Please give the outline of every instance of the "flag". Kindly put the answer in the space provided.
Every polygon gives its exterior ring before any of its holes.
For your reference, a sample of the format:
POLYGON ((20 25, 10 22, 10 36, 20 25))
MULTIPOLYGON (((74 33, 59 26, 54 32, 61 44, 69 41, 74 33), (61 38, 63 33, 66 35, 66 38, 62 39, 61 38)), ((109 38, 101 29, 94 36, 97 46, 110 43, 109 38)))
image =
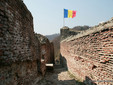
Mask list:
POLYGON ((66 9, 64 9, 64 18, 68 18, 68 10, 66 9))
POLYGON ((72 18, 73 11, 72 10, 68 10, 68 18, 72 18))
POLYGON ((73 11, 72 19, 73 18, 76 16, 76 11, 73 11))
POLYGON ((64 10, 64 18, 74 18, 76 15, 76 11, 65 9, 64 10))

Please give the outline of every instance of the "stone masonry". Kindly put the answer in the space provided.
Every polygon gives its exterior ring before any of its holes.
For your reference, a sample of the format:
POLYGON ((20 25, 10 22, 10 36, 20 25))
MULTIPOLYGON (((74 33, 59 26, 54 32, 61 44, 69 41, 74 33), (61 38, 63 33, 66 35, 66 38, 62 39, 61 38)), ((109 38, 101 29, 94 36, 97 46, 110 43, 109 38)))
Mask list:
POLYGON ((46 64, 51 64, 49 63, 54 64, 54 48, 53 43, 48 40, 49 39, 44 36, 40 34, 35 34, 35 36, 39 39, 41 48, 41 68, 40 69, 42 74, 44 75, 46 71, 46 64))
POLYGON ((77 35, 77 34, 81 32, 79 31, 75 31, 71 29, 70 29, 66 26, 64 27, 60 30, 60 34, 63 36, 61 36, 61 40, 62 40, 68 37, 73 35, 77 35))
MULTIPOLYGON (((67 37, 67 38, 61 41, 60 45, 61 49, 61 53, 64 58, 65 58, 67 62, 68 70, 78 78, 82 80, 88 85, 93 85, 93 83, 97 84, 98 85, 112 85, 113 83, 113 19, 112 19, 108 21, 100 24, 89 29, 90 30, 83 31, 80 33, 74 36, 67 37), (101 82, 98 82, 99 81, 101 82)), ((63 36, 62 34, 61 36, 63 36)))
MULTIPOLYGON (((41 55, 42 49, 41 45, 42 46, 37 38, 34 33, 33 24, 33 18, 30 12, 25 5, 22 0, 0 0, 0 85, 33 85, 33 83, 35 80, 35 79, 39 77, 39 73, 41 69, 42 68, 46 66, 43 64, 41 64, 41 60, 42 54, 41 55)), ((50 57, 51 50, 48 48, 53 44, 46 43, 46 51, 48 51, 48 53, 46 56, 46 62, 51 62, 50 57)), ((53 54, 52 57, 54 57, 53 54)), ((53 49, 52 47, 51 49, 53 49)))

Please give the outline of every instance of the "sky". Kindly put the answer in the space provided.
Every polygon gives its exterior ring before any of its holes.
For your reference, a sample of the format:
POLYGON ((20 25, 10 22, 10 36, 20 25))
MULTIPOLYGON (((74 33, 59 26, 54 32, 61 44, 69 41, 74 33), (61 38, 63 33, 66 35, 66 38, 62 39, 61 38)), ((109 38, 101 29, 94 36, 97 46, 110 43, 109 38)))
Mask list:
POLYGON ((113 0, 23 0, 27 7, 30 11, 31 12, 33 17, 34 31, 43 35, 50 35, 56 33, 60 33, 60 30, 63 26, 63 19, 65 22, 65 26, 69 26, 67 27, 72 28, 76 26, 82 26, 86 25, 91 26, 98 25, 99 22, 102 22, 107 21, 113 17, 113 0), (64 7, 66 9, 73 10, 77 11, 76 16, 75 18, 63 18, 64 16, 63 11, 64 7))

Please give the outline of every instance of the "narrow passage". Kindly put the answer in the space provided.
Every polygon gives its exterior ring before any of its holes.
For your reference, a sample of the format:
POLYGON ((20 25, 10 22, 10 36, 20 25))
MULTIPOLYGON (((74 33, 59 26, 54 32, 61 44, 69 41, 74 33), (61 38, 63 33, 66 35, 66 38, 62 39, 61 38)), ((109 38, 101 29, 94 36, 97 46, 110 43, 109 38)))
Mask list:
POLYGON ((70 73, 64 68, 60 68, 58 69, 59 68, 53 70, 55 71, 52 72, 47 72, 44 78, 38 82, 37 83, 36 85, 85 85, 83 83, 76 80, 74 76, 70 75, 70 73))

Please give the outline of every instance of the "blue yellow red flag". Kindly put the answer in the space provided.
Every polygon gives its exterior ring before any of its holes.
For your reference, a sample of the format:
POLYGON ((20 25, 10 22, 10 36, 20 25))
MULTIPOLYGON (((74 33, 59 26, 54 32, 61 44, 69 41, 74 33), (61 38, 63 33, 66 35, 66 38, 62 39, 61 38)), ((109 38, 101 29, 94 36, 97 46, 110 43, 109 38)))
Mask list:
POLYGON ((74 18, 76 15, 76 11, 65 9, 64 10, 64 18, 74 18))

